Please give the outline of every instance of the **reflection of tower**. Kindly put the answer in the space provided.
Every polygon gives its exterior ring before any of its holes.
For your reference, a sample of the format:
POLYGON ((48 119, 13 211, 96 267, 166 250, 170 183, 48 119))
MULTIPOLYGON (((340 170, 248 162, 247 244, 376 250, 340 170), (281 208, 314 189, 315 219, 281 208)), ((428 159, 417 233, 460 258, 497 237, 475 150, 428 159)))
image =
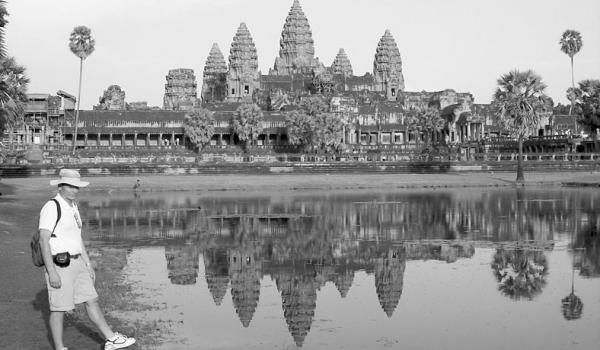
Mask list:
POLYGON ((388 250, 384 257, 375 259, 375 283, 377 295, 381 306, 388 317, 391 317, 400 299, 403 288, 403 278, 406 262, 406 252, 404 247, 395 247, 388 250))
POLYGON ((317 283, 314 278, 314 273, 301 273, 296 276, 293 272, 290 274, 278 274, 276 278, 276 285, 281 294, 282 300, 282 307, 288 328, 298 348, 302 346, 306 336, 310 330, 314 315, 316 306, 316 300, 317 296, 316 291, 318 287, 317 283))
POLYGON ((232 300, 237 314, 244 327, 248 327, 258 304, 260 292, 261 264, 260 257, 260 250, 250 246, 249 249, 233 249, 229 251, 229 274, 231 282, 231 288, 232 300))
POLYGON ((337 270, 333 281, 340 294, 342 298, 345 298, 349 290, 352 285, 354 276, 354 271, 349 268, 345 268, 337 270))
POLYGON ((216 305, 220 305, 226 292, 229 283, 228 266, 228 261, 227 252, 223 249, 210 249, 203 254, 206 281, 210 292, 216 305))
POLYGON ((173 245, 165 247, 165 255, 167 262, 168 276, 172 284, 186 285, 195 283, 198 275, 199 263, 199 254, 198 247, 194 244, 187 244, 183 245, 173 245))

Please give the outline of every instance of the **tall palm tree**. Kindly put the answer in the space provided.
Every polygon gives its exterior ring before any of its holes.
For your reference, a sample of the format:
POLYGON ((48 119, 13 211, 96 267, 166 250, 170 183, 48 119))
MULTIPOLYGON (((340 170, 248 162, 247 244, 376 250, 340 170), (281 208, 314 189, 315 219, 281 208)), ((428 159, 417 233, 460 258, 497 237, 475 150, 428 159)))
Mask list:
MULTIPOLYGON (((578 53, 583 45, 582 40, 582 36, 578 31, 572 30, 566 30, 563 34, 560 40, 561 51, 562 51, 570 57, 571 64, 572 82, 572 89, 575 90, 574 75, 574 68, 573 59, 574 55, 578 53)), ((571 101, 571 106, 569 110, 569 115, 573 114, 572 113, 573 105, 573 99, 570 92, 569 97, 571 101)))
POLYGON ((78 91, 77 104, 73 137, 73 154, 75 154, 77 139, 77 132, 79 117, 82 74, 83 61, 95 50, 95 41, 91 35, 91 30, 85 26, 76 26, 70 36, 69 42, 69 46, 72 53, 79 57, 80 61, 79 84, 78 91))
POLYGON ((519 155, 517 163, 517 182, 524 182, 524 177, 522 160, 523 150, 523 139, 536 129, 542 116, 548 109, 552 107, 549 97, 544 92, 546 85, 542 82, 542 78, 534 72, 529 70, 523 72, 516 70, 510 72, 501 76, 497 81, 498 87, 494 95, 492 105, 496 111, 495 115, 500 125, 510 132, 518 141, 518 149, 519 155))

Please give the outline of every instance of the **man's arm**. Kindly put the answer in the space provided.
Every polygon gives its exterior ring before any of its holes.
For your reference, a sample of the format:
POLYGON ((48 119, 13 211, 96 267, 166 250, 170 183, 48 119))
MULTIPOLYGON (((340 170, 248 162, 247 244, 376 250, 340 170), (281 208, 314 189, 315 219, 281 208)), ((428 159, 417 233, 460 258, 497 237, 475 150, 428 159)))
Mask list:
POLYGON ((95 272, 92 266, 84 244, 82 240, 81 255, 81 257, 86 265, 92 279, 93 280, 95 281, 95 272))
POLYGON ((48 274, 50 286, 54 288, 61 288, 61 282, 60 277, 58 273, 54 264, 49 243, 52 233, 48 230, 44 229, 40 229, 40 239, 39 243, 41 247, 42 254, 46 270, 48 274))

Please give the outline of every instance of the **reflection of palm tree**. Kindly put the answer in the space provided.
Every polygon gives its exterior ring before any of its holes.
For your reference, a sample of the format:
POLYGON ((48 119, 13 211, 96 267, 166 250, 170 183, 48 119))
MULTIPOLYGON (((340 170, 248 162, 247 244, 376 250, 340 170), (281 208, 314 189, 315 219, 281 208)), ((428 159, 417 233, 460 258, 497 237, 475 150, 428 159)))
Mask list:
POLYGON ((507 250, 503 248, 498 248, 493 258, 491 266, 494 273, 499 283, 498 287, 501 292, 513 299, 519 300, 523 297, 531 300, 536 295, 541 293, 542 289, 546 282, 545 277, 548 272, 547 261, 543 251, 519 249, 507 250))
MULTIPOLYGON (((582 314, 583 308, 583 304, 580 298, 574 294, 574 282, 575 266, 576 265, 572 264, 571 292, 569 295, 562 299, 562 309, 563 315, 566 320, 574 320, 580 318, 582 314)), ((571 233, 571 248, 574 252, 575 246, 573 240, 573 233, 571 233)))

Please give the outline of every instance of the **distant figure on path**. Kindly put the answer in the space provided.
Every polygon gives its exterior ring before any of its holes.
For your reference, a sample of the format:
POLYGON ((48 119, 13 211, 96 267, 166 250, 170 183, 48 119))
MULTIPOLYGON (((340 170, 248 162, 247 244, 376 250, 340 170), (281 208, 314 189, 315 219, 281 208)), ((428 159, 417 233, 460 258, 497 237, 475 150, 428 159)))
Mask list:
MULTIPOLYGON (((75 308, 75 304, 84 303, 89 318, 106 339, 103 349, 110 350, 125 348, 135 343, 135 339, 113 331, 107 323, 98 302, 98 295, 94 286, 95 274, 81 236, 82 221, 75 199, 80 187, 87 187, 90 183, 81 181, 79 171, 64 168, 59 172, 60 179, 50 180, 50 186, 58 186, 58 194, 51 200, 46 203, 41 210, 39 219, 40 243, 45 269, 45 276, 48 292, 50 312, 49 323, 50 330, 56 350, 67 350, 63 343, 64 313, 75 308)), ((76 344, 74 348, 81 348, 76 344)))
POLYGON ((134 191, 136 191, 136 193, 141 186, 141 183, 139 179, 137 179, 137 180, 133 187, 134 191))

